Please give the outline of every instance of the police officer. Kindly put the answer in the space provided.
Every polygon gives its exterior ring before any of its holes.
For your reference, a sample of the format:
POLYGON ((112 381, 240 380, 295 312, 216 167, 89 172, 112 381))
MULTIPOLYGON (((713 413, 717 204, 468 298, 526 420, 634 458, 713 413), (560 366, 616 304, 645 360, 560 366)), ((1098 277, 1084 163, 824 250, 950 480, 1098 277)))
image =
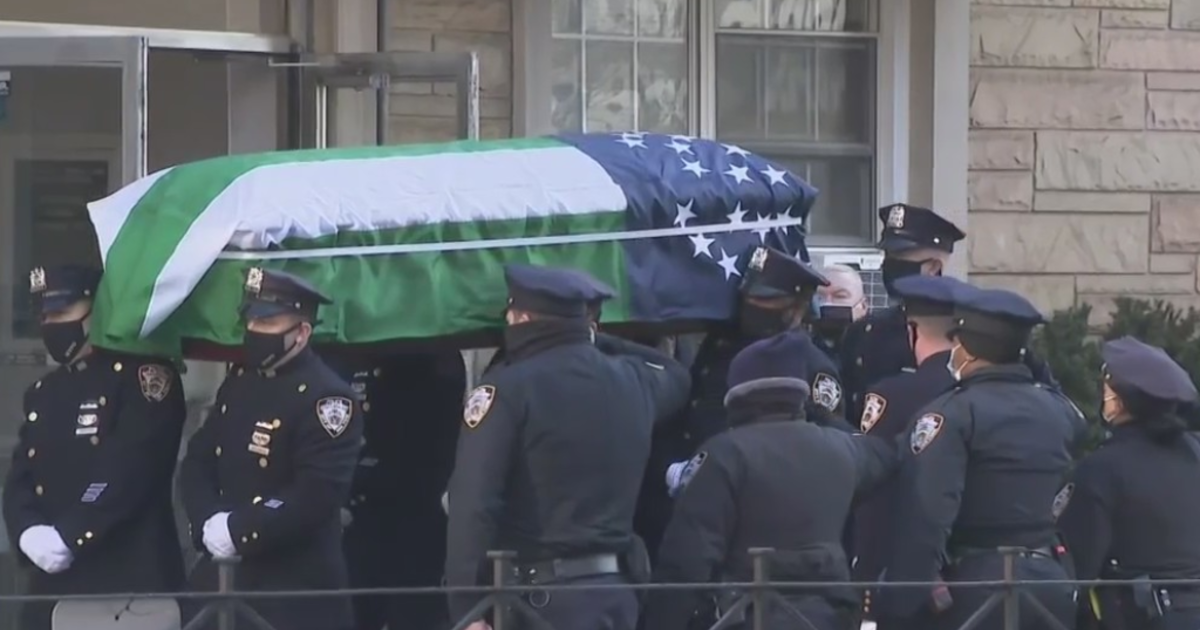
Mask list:
MULTIPOLYGON (((439 500, 452 468, 464 392, 466 388, 466 370, 459 351, 409 352, 384 356, 356 355, 329 350, 323 354, 359 397, 365 440, 354 477, 349 503, 345 507, 346 525, 343 542, 352 588, 435 587, 441 583, 444 562, 446 519, 439 500)), ((384 626, 417 630, 442 630, 447 620, 445 596, 439 595, 368 595, 354 597, 356 627, 360 630, 378 630, 384 626)))
MULTIPOLYGON (((42 336, 48 354, 59 366, 24 391, 24 419, 4 487, 2 514, 22 566, 33 565, 29 591, 35 595, 85 594, 177 591, 182 586, 184 569, 173 515, 171 486, 186 410, 179 375, 166 360, 122 354, 91 346, 88 336, 91 310, 101 274, 97 269, 75 266, 37 268, 30 273, 30 290, 40 311, 42 336)), ((54 602, 36 602, 23 607, 20 628, 35 630, 49 628, 54 602)))
POLYGON ((1200 481, 1200 442, 1176 413, 1180 405, 1197 401, 1197 391, 1188 374, 1162 350, 1126 336, 1103 344, 1102 418, 1112 429, 1111 439, 1081 461, 1055 503, 1065 509, 1058 523, 1074 558, 1079 580, 1114 579, 1138 581, 1134 586, 1111 586, 1080 594, 1081 627, 1106 629, 1189 630, 1200 628, 1200 588, 1194 585, 1174 586, 1154 584, 1154 580, 1200 578, 1200 539, 1195 528, 1200 519, 1200 498, 1194 490, 1200 481))
MULTIPOLYGON (((728 428, 723 405, 728 367, 733 357, 752 343, 787 330, 800 328, 812 304, 813 296, 818 287, 829 285, 829 281, 809 265, 778 250, 758 246, 752 252, 741 283, 739 312, 733 325, 715 330, 705 337, 692 364, 692 389, 689 407, 680 417, 656 431, 650 461, 640 494, 636 521, 638 533, 644 538, 653 558, 671 511, 671 499, 663 483, 673 465, 677 471, 708 438, 728 428)), ((801 346, 808 362, 811 394, 809 413, 815 420, 853 431, 844 419, 841 380, 835 363, 810 340, 801 346)))
MULTIPOLYGON (((1056 535, 1052 502, 1071 461, 1071 448, 1084 436, 1082 414, 1060 395, 1036 382, 1020 356, 1033 328, 1044 320, 1027 300, 1007 290, 962 290, 955 309, 954 343, 945 365, 959 385, 919 410, 907 439, 911 455, 901 468, 891 558, 884 577, 887 582, 977 581, 1002 579, 1004 559, 999 548, 1022 548, 1014 560, 1018 580, 1065 580, 1068 576, 1056 535)), ((875 599, 876 615, 886 620, 885 628, 958 629, 992 595, 988 588, 884 588, 875 599)), ((1075 613, 1071 586, 1046 584, 1029 590, 1058 620, 1069 624, 1075 613)), ((978 628, 999 630, 1004 622, 1001 609, 993 609, 978 628)), ((1049 627, 1033 613, 1020 615, 1020 629, 1049 627)))
POLYGON ((812 314, 811 327, 815 344, 833 360, 840 373, 841 345, 846 331, 852 323, 866 316, 868 309, 861 276, 858 271, 849 266, 840 264, 826 264, 820 272, 831 282, 828 286, 819 287, 816 296, 816 308, 812 314))
MULTIPOLYGON (((810 397, 804 346, 812 342, 800 332, 786 332, 750 345, 731 362, 725 403, 733 429, 708 439, 683 472, 683 488, 662 542, 654 574, 656 583, 748 582, 752 579, 751 547, 771 547, 777 551, 771 559, 771 578, 778 581, 849 581, 849 567, 840 539, 855 493, 866 489, 887 475, 898 460, 894 441, 850 434, 806 421, 806 402, 810 397)), ((850 588, 787 594, 788 601, 818 630, 849 630, 859 602, 850 588)), ((655 630, 684 630, 702 594, 684 590, 652 591, 644 625, 655 630)), ((810 627, 781 608, 772 606, 766 611, 767 629, 810 627)), ((720 608, 727 608, 736 597, 726 593, 720 608)))
MULTIPOLYGON (((890 296, 897 297, 894 293, 895 282, 900 278, 913 275, 942 275, 956 244, 967 236, 951 222, 929 209, 902 203, 879 208, 878 215, 883 225, 880 239, 876 246, 884 255, 881 271, 884 285, 890 296)), ((861 417, 866 389, 882 378, 916 366, 908 342, 906 320, 898 305, 870 313, 850 326, 842 343, 842 379, 848 398, 846 409, 848 419, 861 417)))
MULTIPOLYGON (((243 366, 229 374, 219 390, 211 414, 190 440, 181 471, 181 493, 196 548, 204 554, 192 577, 194 589, 207 591, 215 587, 216 560, 241 556, 236 583, 241 590, 273 590, 346 589, 347 575, 341 547, 341 506, 346 504, 362 441, 363 425, 354 391, 317 357, 309 344, 320 306, 331 301, 305 281, 286 273, 250 268, 241 312, 246 322, 243 366)), ((353 627, 351 603, 343 597, 308 597, 304 598, 254 599, 247 601, 274 627, 301 630, 345 630, 353 627)))
MULTIPOLYGON (((918 367, 914 370, 907 369, 883 379, 870 388, 864 398, 864 410, 859 421, 861 432, 891 440, 906 432, 919 409, 953 388, 956 383, 946 367, 953 344, 949 337, 954 325, 953 312, 958 295, 972 289, 953 277, 916 275, 898 279, 894 284, 894 294, 902 299, 901 309, 906 319, 910 346, 918 367)), ((896 509, 893 503, 896 487, 894 481, 889 481, 868 494, 855 512, 855 581, 869 582, 878 580, 889 552, 888 547, 896 509)))
MULTIPOLYGON (((610 288, 597 295, 597 285, 581 281, 577 273, 536 266, 514 265, 505 268, 509 294, 505 333, 506 363, 488 373, 467 399, 450 488, 446 575, 449 586, 475 586, 486 567, 485 551, 498 548, 516 551, 519 579, 533 590, 526 598, 555 630, 633 629, 638 614, 635 593, 625 590, 538 592, 537 586, 548 584, 616 584, 645 579, 645 555, 632 530, 635 495, 649 450, 654 421, 677 412, 685 403, 690 382, 686 370, 658 351, 603 335, 596 336, 587 317, 586 302, 613 296, 610 288)), ((479 599, 477 595, 462 594, 449 597, 453 622, 465 617, 479 599)), ((475 620, 471 630, 487 626, 482 620, 475 620)))

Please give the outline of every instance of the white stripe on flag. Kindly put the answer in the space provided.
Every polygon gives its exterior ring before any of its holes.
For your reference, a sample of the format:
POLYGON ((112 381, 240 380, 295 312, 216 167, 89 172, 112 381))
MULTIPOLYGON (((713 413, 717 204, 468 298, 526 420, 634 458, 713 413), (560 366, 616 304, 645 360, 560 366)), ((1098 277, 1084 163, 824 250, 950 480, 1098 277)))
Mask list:
POLYGON ((248 249, 264 249, 287 238, 315 238, 348 231, 371 231, 415 225, 490 221, 559 215, 624 212, 628 204, 623 191, 597 162, 571 146, 519 149, 278 164, 257 168, 239 177, 214 199, 177 245, 155 283, 141 332, 145 337, 183 302, 227 245, 248 249))
POLYGON ((87 208, 97 236, 102 263, 106 264, 108 252, 128 217, 137 203, 154 184, 172 169, 167 168, 135 181, 106 198, 88 203, 87 208))

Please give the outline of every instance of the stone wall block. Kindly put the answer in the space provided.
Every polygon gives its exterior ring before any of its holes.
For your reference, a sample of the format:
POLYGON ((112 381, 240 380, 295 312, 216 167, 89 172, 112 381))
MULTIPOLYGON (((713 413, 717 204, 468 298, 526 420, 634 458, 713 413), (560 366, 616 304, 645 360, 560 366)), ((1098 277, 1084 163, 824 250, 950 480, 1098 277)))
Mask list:
POLYGON ((1183 91, 1200 91, 1200 73, 1176 72, 1149 72, 1147 76, 1147 89, 1152 90, 1183 91))
POLYGON ((1188 273, 1166 274, 1129 274, 1107 275, 1081 275, 1076 277, 1076 290, 1078 294, 1113 294, 1136 293, 1147 295, 1187 295, 1195 292, 1195 272, 1191 269, 1188 273))
POLYGON ((1171 5, 1171 0, 1074 0, 1074 6, 1081 7, 1094 7, 1117 8, 1140 9, 1169 9, 1171 5))
POLYGON ((1034 163, 1034 134, 1030 131, 971 130, 969 137, 969 168, 977 170, 1027 170, 1032 168, 1034 163))
POLYGON ((1075 71, 1012 69, 975 69, 970 104, 970 120, 972 127, 1040 129, 1143 129, 1145 122, 1146 101, 1144 76, 1139 73, 1103 71, 1075 71))
POLYGON ((1200 0, 1173 0, 1171 12, 1171 28, 1181 30, 1200 30, 1200 0))
POLYGON ((1195 32, 1134 29, 1114 29, 1102 31, 1100 37, 1100 66, 1104 68, 1135 70, 1187 71, 1200 71, 1200 33, 1195 32))
POLYGON ((1086 68, 1096 67, 1098 56, 1099 11, 1090 9, 1080 10, 1029 8, 1006 6, 976 6, 971 10, 972 64, 982 66, 1023 67, 1086 68))
POLYGON ((1200 92, 1163 91, 1149 93, 1147 103, 1147 117, 1146 124, 1147 128, 1157 130, 1184 131, 1195 131, 1200 130, 1200 92))
POLYGON ((1019 275, 997 274, 974 274, 970 276, 971 283, 982 288, 999 288, 1014 291, 1029 299, 1045 316, 1057 311, 1069 308, 1074 305, 1076 297, 1075 276, 1069 275, 1019 275))
POLYGON ((1170 12, 1166 10, 1104 10, 1101 14, 1101 28, 1167 28, 1170 21, 1170 12))
POLYGON ((440 30, 507 33, 511 30, 511 0, 392 0, 394 23, 399 26, 440 30))
POLYGON ((1150 273, 1166 273, 1170 274, 1181 273, 1195 273, 1197 265, 1200 261, 1200 258, 1193 254, 1180 254, 1150 253, 1150 273))
POLYGON ((1011 213, 978 212, 972 214, 968 249, 971 273, 1145 273, 1148 269, 1149 233, 1147 215, 1051 214, 1032 213, 1015 220, 1011 213))
POLYGON ((1154 250, 1160 252, 1200 252, 1200 195, 1189 194, 1185 195, 1159 195, 1155 197, 1151 224, 1154 250))
POLYGON ((1017 171, 971 171, 968 176, 968 210, 1015 211, 1028 211, 1032 209, 1033 195, 1033 176, 1031 172, 1017 171))
POLYGON ((1151 195, 1147 193, 1104 193, 1036 191, 1033 206, 1034 211, 1055 212, 1135 213, 1149 213, 1151 206, 1151 195))
POLYGON ((1041 6, 1070 7, 1073 0, 972 0, 972 4, 979 5, 1016 6, 1041 6))
POLYGON ((1200 134, 1193 133, 1065 132, 1048 131, 1037 133, 1035 181, 1039 190, 1183 192, 1200 191, 1200 134))

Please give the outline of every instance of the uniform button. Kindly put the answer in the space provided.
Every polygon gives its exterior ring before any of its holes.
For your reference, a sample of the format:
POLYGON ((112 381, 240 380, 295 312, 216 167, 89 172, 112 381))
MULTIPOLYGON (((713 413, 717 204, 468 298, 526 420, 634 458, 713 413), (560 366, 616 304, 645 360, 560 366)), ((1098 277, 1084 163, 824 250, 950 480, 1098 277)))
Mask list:
POLYGON ((380 368, 375 368, 373 371, 373 375, 376 377, 380 377, 382 374, 382 369, 380 368))
POLYGON ((863 359, 861 356, 857 358, 855 362, 857 366, 862 366, 863 364, 863 359))
POLYGON ((244 536, 240 538, 242 543, 247 543, 249 542, 249 538, 247 536, 244 536))
POLYGON ((271 424, 273 428, 278 429, 281 425, 282 424, 280 419, 274 419, 271 424))
POLYGON ((34 386, 35 389, 40 389, 42 386, 42 380, 41 382, 40 380, 36 382, 34 386))
POLYGON ((694 408, 695 408, 698 406, 699 402, 698 398, 697 400, 693 400, 691 403, 691 407, 694 408))
POLYGON ((85 532, 84 537, 87 539, 92 539, 94 535, 92 532, 89 531, 85 532))
POLYGON ((36 448, 30 448, 27 454, 29 458, 33 458, 35 456, 36 452, 36 448))
POLYGON ((215 449, 215 455, 219 457, 219 455, 220 457, 222 452, 222 448, 218 445, 215 449))
POLYGON ((37 485, 35 488, 35 493, 40 496, 44 494, 44 487, 41 485, 37 485))
POLYGON ((307 390, 307 385, 305 384, 300 384, 297 389, 298 392, 303 393, 307 390))
POLYGON ((868 333, 872 331, 873 325, 869 323, 865 325, 865 332, 867 332, 868 333))
POLYGON ((37 412, 30 412, 27 417, 28 421, 32 422, 36 422, 38 418, 38 416, 37 412))
POLYGON ((366 499, 365 495, 359 495, 357 498, 360 504, 361 503, 365 503, 366 499))
POLYGON ((105 396, 101 396, 98 401, 100 406, 106 406, 107 402, 107 398, 105 396))
POLYGON ((237 370, 236 374, 240 377, 241 376, 244 374, 244 368, 240 368, 240 366, 237 370))
POLYGON ((82 546, 84 543, 83 539, 77 539, 76 542, 77 546, 82 546))
POLYGON ((266 468, 268 465, 268 460, 265 458, 260 458, 259 461, 259 466, 262 468, 266 468))
POLYGON ((90 439, 91 444, 94 445, 98 445, 101 439, 97 436, 92 436, 90 439))
POLYGON ((371 406, 369 402, 363 402, 362 407, 364 412, 369 412, 371 407, 371 406))
POLYGON ((226 413, 227 409, 227 405, 226 404, 222 404, 220 410, 220 411, 222 414, 226 413))
POLYGON ((256 532, 252 532, 251 537, 252 539, 256 540, 259 538, 259 534, 256 532))
POLYGON ((116 362, 113 366, 113 370, 116 372, 121 372, 123 369, 123 364, 120 362, 116 362))
POLYGON ((257 496, 253 498, 252 503, 253 504, 257 505, 259 503, 263 500, 261 496, 257 496))
POLYGON ((690 432, 685 432, 684 434, 683 432, 683 437, 685 440, 689 440, 691 439, 691 435, 690 432))

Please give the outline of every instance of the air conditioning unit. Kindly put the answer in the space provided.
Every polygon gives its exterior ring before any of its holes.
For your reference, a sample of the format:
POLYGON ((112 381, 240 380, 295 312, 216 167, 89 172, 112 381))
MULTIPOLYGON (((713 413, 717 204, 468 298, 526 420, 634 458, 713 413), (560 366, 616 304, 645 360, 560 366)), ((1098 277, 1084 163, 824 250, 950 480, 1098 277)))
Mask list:
POLYGON ((818 268, 832 264, 841 264, 856 269, 862 278, 865 295, 869 309, 884 308, 888 307, 888 297, 882 281, 881 265, 884 258, 879 251, 872 249, 848 248, 827 248, 815 247, 809 250, 812 263, 818 268))

